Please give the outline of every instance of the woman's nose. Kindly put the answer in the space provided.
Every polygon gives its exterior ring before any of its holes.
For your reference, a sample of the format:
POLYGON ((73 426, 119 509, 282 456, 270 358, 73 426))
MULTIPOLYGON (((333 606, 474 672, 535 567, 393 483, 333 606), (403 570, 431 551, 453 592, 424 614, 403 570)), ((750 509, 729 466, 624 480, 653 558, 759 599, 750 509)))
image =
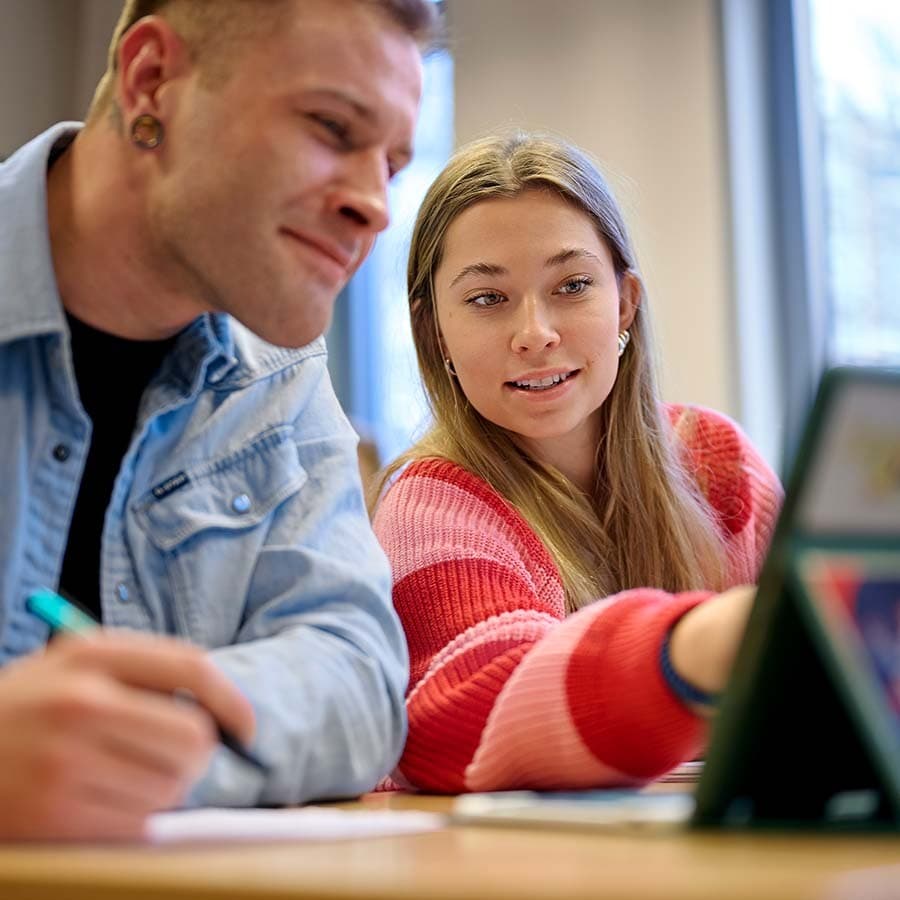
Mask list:
POLYGON ((547 349, 551 349, 559 343, 560 337, 548 311, 542 303, 534 300, 527 300, 521 304, 512 341, 513 350, 520 353, 540 351, 547 349))

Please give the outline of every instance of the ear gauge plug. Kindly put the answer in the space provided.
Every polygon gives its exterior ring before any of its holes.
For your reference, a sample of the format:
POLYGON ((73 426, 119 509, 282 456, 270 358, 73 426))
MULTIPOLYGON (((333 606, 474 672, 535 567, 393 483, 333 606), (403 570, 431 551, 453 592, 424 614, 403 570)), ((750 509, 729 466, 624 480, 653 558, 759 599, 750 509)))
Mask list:
POLYGON ((164 138, 164 128, 162 122, 152 115, 144 114, 135 118, 131 125, 130 132, 130 139, 135 146, 145 150, 152 150, 157 148, 162 142, 164 138))

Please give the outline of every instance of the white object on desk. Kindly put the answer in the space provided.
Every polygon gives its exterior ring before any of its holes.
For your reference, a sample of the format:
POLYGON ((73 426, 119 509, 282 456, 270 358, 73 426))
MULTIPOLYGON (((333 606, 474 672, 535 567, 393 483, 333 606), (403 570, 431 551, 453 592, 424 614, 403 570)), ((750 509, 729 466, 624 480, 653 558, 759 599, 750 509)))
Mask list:
POLYGON ((160 844, 205 841, 328 841, 433 831, 444 827, 448 821, 445 816, 425 812, 392 810, 356 811, 311 806, 300 808, 272 809, 232 809, 214 808, 160 813, 149 817, 146 835, 150 842, 160 844))
POLYGON ((566 825, 580 827, 620 827, 665 828, 682 827, 687 824, 694 807, 694 798, 688 793, 647 793, 637 790, 606 789, 571 792, 543 792, 517 791, 469 794, 458 797, 452 806, 452 821, 468 824, 522 825, 544 827, 566 825))

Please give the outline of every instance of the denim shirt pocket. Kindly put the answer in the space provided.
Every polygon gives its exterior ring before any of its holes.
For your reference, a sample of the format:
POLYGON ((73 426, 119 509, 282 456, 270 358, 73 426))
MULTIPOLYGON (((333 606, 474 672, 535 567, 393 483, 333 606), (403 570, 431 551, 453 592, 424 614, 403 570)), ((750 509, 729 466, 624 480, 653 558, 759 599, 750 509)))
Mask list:
POLYGON ((291 424, 268 428, 235 452, 175 470, 142 497, 133 513, 150 542, 163 557, 175 620, 191 639, 208 647, 232 642, 240 626, 254 568, 269 531, 267 525, 284 502, 299 491, 309 478, 299 459, 291 424))

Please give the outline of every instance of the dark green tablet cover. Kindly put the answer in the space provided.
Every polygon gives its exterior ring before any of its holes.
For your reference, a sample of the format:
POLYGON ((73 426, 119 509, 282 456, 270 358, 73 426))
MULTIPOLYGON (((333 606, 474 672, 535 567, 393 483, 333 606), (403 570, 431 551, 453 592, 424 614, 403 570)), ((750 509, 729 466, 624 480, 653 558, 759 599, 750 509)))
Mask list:
POLYGON ((828 371, 823 377, 789 482, 785 502, 760 579, 757 597, 723 702, 714 723, 703 774, 697 788, 694 826, 762 826, 900 830, 900 371, 842 367, 828 371))

